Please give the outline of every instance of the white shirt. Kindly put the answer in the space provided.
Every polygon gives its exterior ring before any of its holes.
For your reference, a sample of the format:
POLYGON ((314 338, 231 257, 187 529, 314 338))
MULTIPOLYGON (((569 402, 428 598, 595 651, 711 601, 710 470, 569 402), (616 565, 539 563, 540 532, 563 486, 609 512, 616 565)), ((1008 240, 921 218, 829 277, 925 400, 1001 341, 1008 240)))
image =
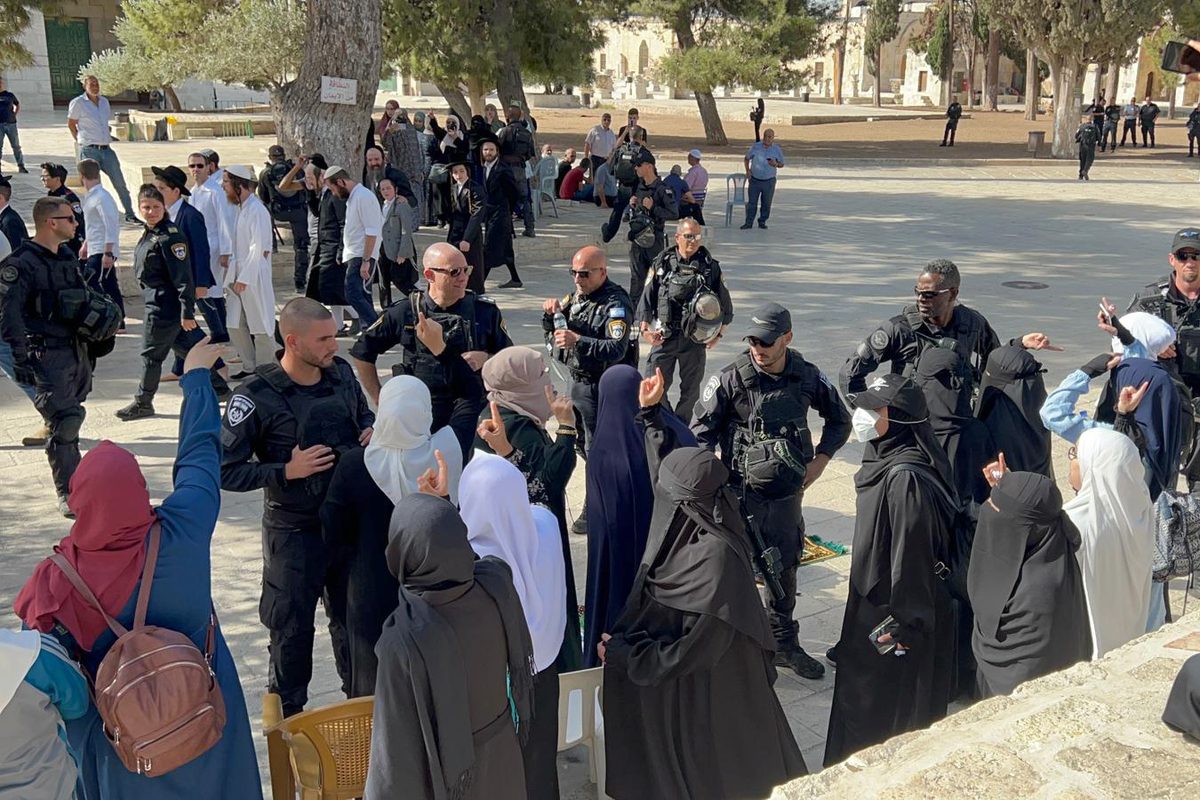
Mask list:
POLYGON ((85 239, 89 256, 98 255, 111 251, 116 259, 120 254, 119 240, 120 226, 120 218, 116 203, 110 193, 99 184, 88 191, 81 202, 84 216, 85 239))
POLYGON ((182 194, 178 200, 167 208, 168 219, 172 222, 178 223, 178 213, 184 201, 182 194))
POLYGON ((607 158, 616 145, 617 137, 615 132, 598 124, 592 127, 585 138, 585 147, 590 146, 591 155, 603 158, 607 158))
POLYGON ((80 146, 95 145, 107 145, 112 141, 109 126, 111 113, 108 99, 101 95, 96 103, 92 102, 85 93, 71 100, 68 109, 68 120, 77 120, 77 141, 80 146))
POLYGON ((347 199, 345 221, 343 235, 343 262, 347 263, 355 258, 378 258, 380 249, 383 218, 380 205, 374 193, 361 184, 355 184, 347 199), (364 253, 365 239, 368 235, 375 238, 372 252, 368 255, 364 253))
POLYGON ((11 254, 12 250, 11 245, 6 236, 0 234, 0 261, 1 261, 11 254))

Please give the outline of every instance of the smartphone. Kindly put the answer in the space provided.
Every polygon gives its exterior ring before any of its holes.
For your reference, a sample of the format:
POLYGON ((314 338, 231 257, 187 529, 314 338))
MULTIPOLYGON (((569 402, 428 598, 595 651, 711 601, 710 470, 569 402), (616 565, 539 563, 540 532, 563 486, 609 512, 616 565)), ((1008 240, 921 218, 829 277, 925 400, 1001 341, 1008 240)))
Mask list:
POLYGON ((1163 70, 1183 74, 1188 74, 1200 72, 1200 54, 1185 43, 1177 42, 1168 42, 1163 49, 1163 58, 1161 66, 1163 70))
POLYGON ((869 640, 880 655, 886 655, 892 652, 896 649, 896 642, 881 643, 877 640, 884 634, 891 634, 894 636, 898 631, 900 626, 893 616, 889 615, 867 635, 869 640))
POLYGON ((1098 305, 1100 309, 1101 314, 1105 320, 1107 324, 1111 324, 1111 318, 1110 313, 1108 309, 1103 302, 1099 302, 1098 305))

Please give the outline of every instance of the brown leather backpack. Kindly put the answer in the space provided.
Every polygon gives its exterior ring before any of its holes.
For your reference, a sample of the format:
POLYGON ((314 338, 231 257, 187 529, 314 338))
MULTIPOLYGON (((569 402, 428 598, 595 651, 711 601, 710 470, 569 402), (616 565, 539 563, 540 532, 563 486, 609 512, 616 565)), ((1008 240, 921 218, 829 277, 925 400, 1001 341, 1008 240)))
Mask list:
POLYGON ((223 698, 212 667, 215 639, 215 612, 211 615, 203 654, 186 635, 166 628, 144 625, 160 541, 160 527, 156 522, 151 530, 132 629, 128 630, 107 614, 74 567, 59 552, 50 557, 84 598, 102 613, 117 639, 99 665, 92 694, 106 734, 127 770, 151 777, 165 774, 207 752, 221 737, 226 720, 223 698))

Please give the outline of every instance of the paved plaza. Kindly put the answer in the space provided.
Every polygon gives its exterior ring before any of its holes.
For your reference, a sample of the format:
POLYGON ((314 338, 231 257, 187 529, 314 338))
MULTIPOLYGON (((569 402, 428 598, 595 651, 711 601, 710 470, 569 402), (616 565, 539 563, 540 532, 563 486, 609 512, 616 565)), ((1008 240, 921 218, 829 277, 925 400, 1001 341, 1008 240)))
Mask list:
MULTIPOLYGON (((749 310, 773 299, 792 309, 796 348, 834 380, 843 361, 863 338, 910 300, 914 280, 924 262, 944 256, 956 262, 963 274, 962 301, 986 314, 1003 339, 1042 330, 1067 351, 1043 354, 1049 385, 1109 346, 1094 322, 1097 298, 1105 294, 1123 306, 1135 289, 1163 275, 1172 232, 1195 221, 1191 203, 1197 174, 1185 164, 1101 158, 1089 183, 1076 182, 1073 162, 1011 167, 989 162, 960 167, 808 162, 782 171, 769 230, 738 231, 743 210, 734 209, 734 226, 723 227, 723 174, 740 169, 740 162, 726 156, 707 164, 713 178, 706 208, 710 249, 722 264, 737 313, 729 336, 709 355, 710 376, 738 353, 749 310)), ((0 380, 0 480, 7 489, 0 497, 0 613, 11 614, 12 600, 34 566, 65 532, 42 451, 20 446, 20 437, 38 426, 41 418, 11 382, 0 380)), ((259 620, 261 494, 225 494, 213 544, 213 597, 242 680, 255 729, 267 680, 267 635, 259 620)), ((109 438, 137 454, 156 502, 169 492, 180 400, 177 384, 164 384, 155 402, 159 417, 130 423, 119 422, 113 414, 133 396, 139 371, 140 321, 132 320, 113 354, 100 361, 83 431, 84 447, 109 438)), ((516 239, 524 290, 491 291, 517 344, 540 345, 540 302, 570 289, 567 261, 573 249, 596 240, 603 216, 597 208, 559 203, 559 218, 542 217, 535 240, 516 239)), ((844 557, 803 568, 797 610, 802 646, 822 657, 839 632, 851 559, 844 557)), ((848 545, 853 531, 853 480, 863 446, 849 443, 805 498, 808 532, 848 545)), ((777 690, 810 769, 820 766, 833 686, 833 669, 820 681, 802 681, 789 672, 780 674, 777 690)), ((142 166, 184 163, 187 152, 211 145, 221 151, 223 163, 262 163, 269 141, 262 139, 116 145, 132 191, 142 166)), ((71 146, 59 116, 34 121, 21 132, 32 174, 14 176, 15 205, 25 218, 40 190, 35 164, 48 159, 70 161, 71 146)), ((327 633, 319 629, 310 707, 340 700, 327 633)), ((291 298, 291 249, 286 243, 275 258, 277 304, 291 298)), ((578 763, 564 760, 564 796, 589 797, 578 763)), ((628 284, 627 247, 620 240, 609 246, 613 279, 628 284)), ((587 541, 571 537, 581 599, 587 541)), ((127 270, 139 229, 123 226, 123 268, 127 270)), ((583 463, 570 483, 572 514, 581 506, 583 463)), ((442 237, 428 228, 417 235, 421 248, 442 237)), ((388 375, 395 356, 380 359, 380 371, 388 375)), ((259 735, 260 760, 266 780, 265 745, 259 735)), ((129 314, 141 317, 136 300, 129 314)))

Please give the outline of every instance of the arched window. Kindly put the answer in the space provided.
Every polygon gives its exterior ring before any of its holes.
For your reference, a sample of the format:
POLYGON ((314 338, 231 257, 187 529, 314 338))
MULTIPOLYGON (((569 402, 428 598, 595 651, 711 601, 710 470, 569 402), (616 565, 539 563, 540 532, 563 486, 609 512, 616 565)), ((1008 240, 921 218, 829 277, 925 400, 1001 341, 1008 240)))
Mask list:
POLYGON ((619 76, 622 77, 626 76, 629 72, 628 59, 623 53, 620 57, 620 65, 619 76))
POLYGON ((649 48, 647 43, 644 39, 639 46, 638 65, 638 72, 643 75, 647 72, 649 64, 649 48))
POLYGON ((603 72, 607 69, 606 58, 606 54, 602 52, 599 55, 599 71, 603 72))

